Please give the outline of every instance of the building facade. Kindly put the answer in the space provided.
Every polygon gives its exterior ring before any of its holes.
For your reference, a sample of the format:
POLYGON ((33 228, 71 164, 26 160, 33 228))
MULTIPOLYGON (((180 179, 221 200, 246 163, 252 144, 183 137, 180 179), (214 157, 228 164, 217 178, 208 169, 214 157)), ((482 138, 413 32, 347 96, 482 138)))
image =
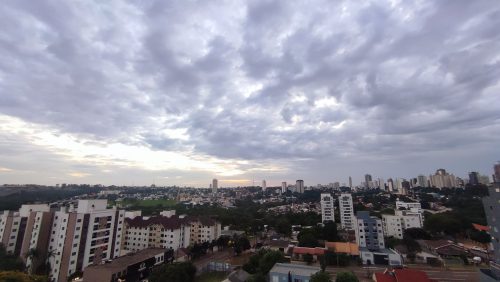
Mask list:
POLYGON ((486 281, 500 281, 500 183, 498 182, 489 187, 489 195, 483 198, 483 205, 486 215, 488 224, 490 229, 489 233, 491 236, 491 241, 493 246, 494 252, 493 258, 490 258, 490 269, 481 269, 480 274, 480 278, 481 282, 486 281))
POLYGON ((281 193, 283 194, 287 192, 287 182, 282 182, 281 185, 281 193))
POLYGON ((399 239, 403 239, 404 233, 405 230, 411 228, 421 228, 423 227, 420 215, 414 214, 412 213, 407 216, 406 211, 396 210, 394 215, 383 214, 382 219, 383 227, 385 236, 392 236, 399 239))
POLYGON ((18 211, 4 211, 0 216, 0 242, 5 248, 7 253, 15 255, 20 257, 26 265, 28 271, 31 272, 44 263, 47 255, 48 235, 50 232, 50 227, 52 216, 48 205, 44 204, 36 205, 22 205, 18 211), (36 256, 29 255, 30 252, 37 252, 36 256))
POLYGON ((356 241, 360 248, 366 248, 371 251, 376 251, 385 248, 383 228, 381 219, 371 216, 368 211, 358 211, 356 215, 356 226, 355 230, 356 236, 356 241))
POLYGON ((339 200, 339 207, 341 224, 341 228, 344 229, 348 230, 352 230, 354 229, 355 221, 352 195, 350 194, 344 193, 340 195, 339 200))
POLYGON ((296 180, 296 192, 299 193, 304 193, 304 181, 302 180, 296 180))
POLYGON ((321 206, 322 222, 324 223, 329 221, 331 222, 335 222, 334 213, 334 200, 331 194, 329 193, 321 193, 321 202, 320 200, 321 206))
POLYGON ((431 186, 434 187, 441 189, 442 188, 452 188, 457 186, 457 182, 456 177, 452 174, 447 173, 445 169, 438 169, 434 175, 430 175, 429 178, 431 186))
POLYGON ((212 182, 212 193, 215 194, 217 193, 218 187, 218 181, 217 179, 213 179, 212 182))
POLYGON ((78 208, 70 207, 64 207, 54 213, 52 222, 48 252, 48 260, 51 270, 49 276, 50 281, 66 281, 68 277, 77 272, 83 271, 88 265, 99 264, 105 261, 113 259, 120 255, 122 230, 124 225, 124 217, 125 211, 114 208, 110 209, 107 208, 107 200, 78 200, 78 208))
POLYGON ((200 244, 206 242, 210 242, 219 238, 221 234, 221 224, 213 219, 202 217, 186 217, 173 215, 169 217, 164 216, 127 218, 125 221, 125 230, 123 234, 123 253, 133 252, 149 248, 163 248, 175 250, 188 247, 189 245, 200 244))

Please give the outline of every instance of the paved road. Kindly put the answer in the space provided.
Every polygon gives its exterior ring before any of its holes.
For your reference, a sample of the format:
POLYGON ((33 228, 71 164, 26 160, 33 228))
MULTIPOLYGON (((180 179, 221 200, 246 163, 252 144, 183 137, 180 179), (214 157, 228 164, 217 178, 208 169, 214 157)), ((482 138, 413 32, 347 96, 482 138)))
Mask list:
MULTIPOLYGON (((435 279, 440 282, 459 282, 463 281, 470 282, 479 282, 479 275, 477 271, 473 270, 446 270, 437 268, 433 268, 423 267, 425 268, 412 267, 412 269, 418 269, 426 272, 429 278, 435 279)), ((328 267, 327 270, 332 276, 334 280, 337 272, 346 271, 350 271, 354 272, 361 282, 365 282, 372 281, 371 277, 374 272, 382 272, 387 268, 383 267, 352 267, 340 268, 336 268, 328 267)))

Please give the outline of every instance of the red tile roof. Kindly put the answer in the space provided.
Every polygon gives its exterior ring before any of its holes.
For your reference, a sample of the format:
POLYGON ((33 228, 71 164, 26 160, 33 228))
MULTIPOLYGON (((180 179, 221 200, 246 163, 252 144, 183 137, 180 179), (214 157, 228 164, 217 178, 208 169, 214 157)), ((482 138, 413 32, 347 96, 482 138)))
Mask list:
POLYGON ((429 282, 431 281, 428 277, 426 273, 422 271, 413 269, 395 269, 394 272, 396 277, 396 281, 401 282, 429 282))
POLYGON ((392 275, 388 273, 374 273, 375 281, 376 282, 397 282, 395 277, 392 275))
POLYGON ((429 279, 426 273, 422 271, 413 269, 396 269, 391 271, 387 270, 383 273, 379 272, 374 274, 375 280, 377 282, 433 282, 434 280, 429 279))
POLYGON ((298 247, 294 247, 293 250, 293 254, 305 254, 318 255, 322 255, 325 253, 325 249, 316 247, 316 248, 298 247))
POLYGON ((487 232, 491 229, 487 226, 486 226, 478 224, 472 223, 472 225, 475 229, 479 231, 483 231, 487 232))

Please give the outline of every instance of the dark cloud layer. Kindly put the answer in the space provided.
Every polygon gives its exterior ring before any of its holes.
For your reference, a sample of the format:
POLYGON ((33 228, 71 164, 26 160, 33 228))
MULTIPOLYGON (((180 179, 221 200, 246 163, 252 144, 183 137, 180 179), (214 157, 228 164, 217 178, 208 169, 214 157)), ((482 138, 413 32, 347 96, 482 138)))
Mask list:
MULTIPOLYGON (((6 1, 0 9, 0 114, 91 140, 145 146, 161 151, 188 151, 221 159, 287 163, 291 171, 272 177, 293 178, 300 173, 314 181, 327 182, 350 173, 360 175, 366 171, 376 171, 382 176, 429 173, 440 165, 463 172, 478 169, 487 174, 492 162, 498 157, 500 118, 500 4, 497 0, 471 1, 298 1, 151 1, 136 2, 110 1, 101 2, 29 1, 6 1), (186 137, 180 138, 170 133, 181 129, 186 137), (386 172, 379 171, 389 159, 401 165, 386 164, 386 172), (463 156, 463 162, 457 162, 457 156, 463 156)), ((1 146, 2 155, 8 154, 7 148, 1 146)))

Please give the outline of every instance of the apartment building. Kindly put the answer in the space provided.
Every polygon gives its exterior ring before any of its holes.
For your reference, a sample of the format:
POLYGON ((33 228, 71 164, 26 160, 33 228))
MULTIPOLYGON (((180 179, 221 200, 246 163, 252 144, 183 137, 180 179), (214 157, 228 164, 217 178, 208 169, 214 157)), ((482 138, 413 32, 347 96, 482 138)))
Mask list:
POLYGON ((219 238, 221 234, 221 224, 215 220, 207 217, 186 217, 186 219, 190 224, 190 244, 210 242, 219 238))
POLYGON ((164 216, 157 216, 149 218, 137 217, 132 219, 128 217, 125 221, 125 228, 123 236, 123 249, 125 253, 133 251, 133 252, 149 248, 163 248, 176 250, 179 248, 184 248, 190 245, 190 230, 191 230, 189 222, 174 215, 170 217, 164 216))
POLYGON ((424 222, 423 209, 421 208, 421 204, 418 202, 405 202, 397 200, 396 202, 396 206, 395 211, 406 216, 417 216, 419 219, 419 223, 420 227, 422 227, 424 222))
POLYGON ((6 249, 7 253, 19 256, 26 264, 29 271, 37 268, 42 263, 44 263, 47 253, 48 237, 52 216, 48 205, 44 204, 35 204, 33 205, 22 205, 18 211, 4 211, 0 216, 0 241, 6 249), (27 255, 30 250, 34 250, 38 253, 37 257, 27 255))
POLYGON ((356 241, 360 248, 362 247, 366 248, 371 251, 385 248, 383 228, 381 219, 371 216, 368 211, 358 211, 356 215, 356 226, 355 230, 356 236, 356 241))
POLYGON ((358 211, 356 215, 356 226, 355 230, 356 234, 356 240, 359 246, 360 257, 363 264, 372 265, 370 264, 391 265, 402 265, 402 256, 393 250, 385 247, 383 227, 382 224, 382 220, 376 217, 370 216, 369 211, 358 211))
POLYGON ((89 265, 101 263, 119 256, 121 247, 121 235, 123 228, 125 211, 114 208, 110 209, 107 208, 107 200, 79 200, 76 208, 72 206, 68 207, 63 207, 58 211, 54 212, 51 229, 49 246, 48 247, 48 259, 51 270, 49 277, 51 281, 66 281, 69 276, 77 272, 82 271, 89 265))
POLYGON ((355 227, 355 220, 352 195, 350 194, 344 193, 340 195, 339 200, 339 206, 341 223, 341 227, 342 229, 353 230, 355 227))
POLYGON ((410 214, 406 214, 406 211, 396 210, 394 215, 388 215, 386 214, 382 215, 382 220, 384 232, 385 236, 392 236, 399 239, 403 239, 404 233, 405 230, 411 228, 423 228, 421 217, 421 215, 412 213, 410 214))
POLYGON ((329 193, 321 193, 321 202, 320 200, 321 208, 322 222, 324 223, 329 221, 334 222, 335 222, 334 213, 334 201, 332 195, 329 193))
POLYGON ((205 217, 176 216, 178 215, 160 216, 151 217, 141 217, 127 218, 125 221, 125 230, 123 234, 123 253, 142 250, 148 248, 164 248, 176 250, 180 248, 184 248, 197 243, 210 242, 219 238, 221 234, 221 224, 215 220, 205 217))

